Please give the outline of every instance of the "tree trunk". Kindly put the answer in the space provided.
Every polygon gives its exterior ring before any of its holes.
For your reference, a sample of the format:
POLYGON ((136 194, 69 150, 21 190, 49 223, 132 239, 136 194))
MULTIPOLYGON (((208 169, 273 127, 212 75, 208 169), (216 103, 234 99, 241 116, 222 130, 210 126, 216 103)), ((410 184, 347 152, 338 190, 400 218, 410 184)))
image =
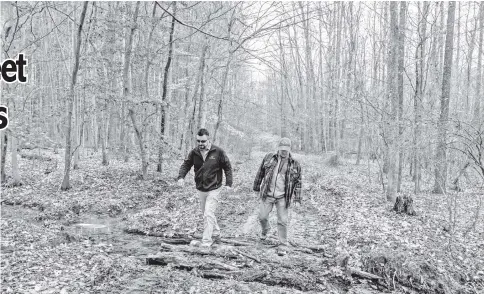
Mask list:
POLYGON ((74 101, 73 122, 73 138, 72 143, 74 148, 73 153, 73 169, 75 170, 79 169, 79 149, 80 145, 79 138, 79 116, 80 118, 78 103, 78 99, 76 94, 74 92, 74 101))
MULTIPOLYGON (((320 103, 318 107, 318 111, 317 111, 319 118, 319 133, 321 140, 321 150, 319 151, 327 152, 328 148, 327 143, 328 145, 327 132, 325 131, 326 127, 326 121, 325 119, 326 115, 325 111, 326 107, 325 108, 326 99, 325 84, 323 68, 324 61, 323 58, 323 48, 322 43, 323 41, 322 32, 323 14, 321 6, 321 1, 318 5, 318 24, 319 40, 320 46, 318 46, 319 60, 318 64, 319 66, 319 75, 320 97, 320 103)), ((328 41, 332 38, 328 37, 328 41)))
POLYGON ((163 161, 163 150, 165 147, 165 140, 166 108, 166 104, 168 77, 169 75, 173 52, 173 39, 175 24, 176 6, 176 2, 173 2, 174 8, 173 15, 170 28, 168 50, 168 55, 166 64, 164 70, 163 82, 162 91, 161 111, 160 134, 160 140, 158 152, 158 158, 157 171, 160 172, 162 171, 163 161))
POLYGON ((2 130, 0 131, 1 149, 1 181, 0 183, 2 184, 6 182, 6 176, 5 165, 6 161, 7 145, 8 141, 7 132, 6 130, 2 130))
MULTIPOLYGON (((307 17, 307 13, 305 16, 304 6, 302 2, 298 2, 300 7, 301 13, 303 20, 303 25, 305 45, 305 52, 306 74, 306 98, 308 102, 309 114, 310 120, 308 124, 308 134, 310 135, 309 146, 310 150, 314 151, 319 149, 319 146, 317 130, 317 120, 316 97, 316 87, 314 73, 314 67, 312 61, 312 57, 311 40, 309 34, 309 20, 307 17)), ((309 7, 307 7, 305 11, 309 12, 309 7)), ((310 4, 305 3, 306 6, 310 4)))
MULTIPOLYGON (((126 128, 125 111, 126 106, 128 98, 130 94, 129 78, 129 74, 131 58, 133 38, 134 33, 137 27, 137 19, 139 11, 140 1, 137 1, 132 21, 127 34, 126 41, 126 45, 124 57, 123 74, 122 96, 123 98, 122 102, 121 115, 121 145, 123 156, 126 163, 129 158, 128 148, 130 139, 129 134, 126 128)), ((130 3, 126 3, 127 5, 131 5, 130 3)))
MULTIPOLYGON (((286 87, 285 78, 287 71, 285 57, 284 47, 282 41, 281 32, 279 29, 278 33, 278 40, 279 50, 281 69, 279 76, 280 76, 280 104, 278 100, 281 121, 279 125, 280 129, 279 135, 282 137, 287 137, 287 126, 285 112, 285 95, 286 87)), ((276 80, 274 78, 274 83, 276 80)), ((277 89, 277 85, 275 88, 277 89)))
POLYGON ((104 113, 102 117, 102 122, 100 126, 99 127, 99 141, 101 142, 102 154, 102 164, 103 166, 107 166, 109 165, 109 161, 106 148, 106 142, 104 118, 104 113))
POLYGON ((21 185, 21 180, 19 171, 18 158, 18 139, 14 136, 12 134, 11 139, 11 154, 12 174, 13 181, 12 186, 17 186, 21 185))
POLYGON ((356 165, 359 165, 361 160, 362 146, 363 139, 364 135, 364 110, 363 105, 360 101, 360 122, 361 124, 359 132, 357 150, 357 154, 356 165))
POLYGON ((397 14, 398 10, 397 2, 390 2, 390 46, 388 62, 388 95, 391 105, 390 115, 387 119, 388 129, 388 171, 387 175, 388 177, 387 192, 386 190, 387 201, 394 203, 396 198, 397 182, 397 164, 398 160, 397 147, 398 130, 397 126, 398 102, 398 88, 397 84, 398 74, 398 63, 397 59, 398 53, 398 43, 399 35, 397 14))
POLYGON ((416 51, 416 60, 417 60, 415 69, 416 73, 416 81, 414 103, 414 121, 413 156, 414 154, 413 163, 413 177, 415 184, 414 193, 417 194, 420 192, 421 168, 421 164, 420 160, 421 154, 421 148, 418 146, 421 145, 421 119, 422 121, 421 103, 423 98, 424 68, 424 62, 426 38, 427 17, 429 9, 429 2, 424 2, 423 11, 420 11, 420 3, 419 6, 419 11, 421 14, 421 19, 418 26, 419 36, 419 42, 416 51))
POLYGON ((94 114, 91 119, 92 119, 92 139, 94 151, 94 153, 97 153, 98 152, 99 136, 99 131, 100 127, 98 125, 97 115, 96 115, 98 112, 97 104, 96 95, 93 95, 92 98, 92 103, 94 111, 93 112, 94 114))
MULTIPOLYGON (((201 73, 200 88, 200 92, 199 107, 198 112, 197 125, 196 129, 205 128, 206 120, 206 108, 205 93, 206 89, 205 84, 206 84, 205 79, 205 67, 206 69, 205 62, 204 61, 203 67, 201 73)), ((208 44, 204 44, 204 49, 202 49, 202 57, 203 55, 205 61, 205 54, 203 54, 206 51, 208 51, 208 44)))
MULTIPOLYGON (((79 141, 78 143, 79 137, 79 116, 80 118, 79 111, 78 98, 74 91, 74 95, 73 97, 74 101, 73 112, 73 129, 72 142, 74 150, 73 151, 72 168, 76 171, 79 167, 79 141)), ((73 17, 72 28, 71 26, 72 37, 71 41, 73 50, 72 51, 73 56, 75 56, 76 41, 76 37, 75 33, 76 29, 76 14, 74 13, 73 17)), ((72 9, 75 11, 78 5, 74 2, 71 2, 72 9)), ((65 62, 67 68, 67 61, 66 63, 65 62)))
POLYGON ((455 17, 455 1, 449 2, 447 24, 447 28, 445 44, 444 64, 442 86, 442 93, 440 101, 440 115, 438 123, 438 136, 437 140, 438 142, 436 158, 434 193, 443 194, 446 189, 447 167, 447 158, 446 154, 447 124, 449 113, 449 108, 450 92, 453 52, 454 19, 455 17))
POLYGON ((481 121, 481 102, 482 96, 481 98, 482 74, 482 70, 483 72, 482 65, 483 45, 484 23, 484 2, 480 2, 479 11, 479 21, 480 25, 479 34, 478 57, 477 75, 476 80, 476 92, 474 106, 474 112, 473 119, 474 123, 479 124, 481 121))
POLYGON ((343 3, 339 1, 338 5, 337 12, 338 17, 336 17, 337 27, 336 36, 335 63, 336 77, 333 86, 335 88, 334 101, 334 110, 333 117, 334 115, 333 124, 334 136, 335 162, 338 163, 339 161, 339 157, 341 154, 340 138, 339 119, 339 107, 341 91, 340 83, 341 77, 341 67, 340 63, 341 47, 342 23, 343 19, 343 3))
POLYGON ((137 136, 138 142, 140 149, 140 153, 142 165, 141 169, 142 173, 142 179, 146 179, 148 166, 149 163, 147 159, 146 149, 144 145, 143 134, 138 125, 136 121, 135 115, 133 110, 129 108, 129 115, 131 119, 136 136, 137 136))
POLYGON ((155 30, 158 23, 161 18, 161 17, 156 20, 155 19, 157 4, 158 3, 154 3, 153 6, 152 14, 151 18, 153 22, 153 25, 150 31, 146 47, 146 61, 144 77, 145 92, 146 98, 150 97, 149 88, 149 73, 152 62, 153 54, 151 49, 151 45, 154 33, 155 30))
POLYGON ((193 95, 191 99, 192 103, 191 115, 189 119, 189 125, 187 131, 187 137, 193 138, 196 132, 195 127, 197 125, 196 120, 196 116, 197 104, 201 108, 203 107, 199 103, 199 96, 201 99, 201 95, 199 95, 199 89, 203 79, 203 72, 205 67, 206 53, 208 49, 208 46, 204 45, 202 48, 201 56, 199 61, 198 72, 196 77, 196 81, 193 95))
MULTIPOLYGON (((473 56, 474 51, 475 47, 475 39, 476 33, 478 26, 478 20, 476 17, 474 25, 474 28, 470 29, 467 29, 468 33, 470 31, 471 36, 469 41, 469 39, 466 32, 466 39, 468 44, 469 50, 467 56, 467 60, 466 83, 465 92, 466 94, 465 109, 464 113, 469 113, 471 109, 470 106, 470 98, 469 100, 471 85, 471 79, 473 56)), ((468 23, 469 22, 466 22, 466 28, 468 23)))
MULTIPOLYGON (((180 138, 180 148, 178 149, 182 150, 182 154, 186 153, 187 152, 184 152, 190 150, 188 149, 191 144, 191 138, 186 138, 186 131, 188 128, 189 119, 190 99, 190 78, 188 78, 187 80, 186 78, 185 89, 185 93, 184 97, 185 99, 183 115, 183 119, 181 123, 181 127, 179 128, 180 138)), ((186 58, 185 60, 185 76, 189 77, 188 65, 188 61, 186 58)))
POLYGON ((400 192, 401 188, 402 176, 403 160, 404 156, 403 151, 404 147, 402 145, 403 133, 404 129, 403 124, 403 115, 404 93, 404 86, 403 77, 405 69, 404 67, 405 47, 405 40, 406 16, 407 10, 405 1, 400 1, 400 14, 399 33, 398 68, 398 131, 399 152, 398 161, 398 171, 397 192, 400 192))
MULTIPOLYGON (((301 118, 307 114, 307 108, 306 99, 303 91, 303 87, 302 68, 303 68, 300 54, 298 48, 299 48, 298 39, 297 28, 293 27, 294 32, 294 36, 292 39, 289 35, 290 40, 294 40, 294 46, 290 46, 294 49, 290 51, 292 52, 295 65, 295 69, 297 77, 298 83, 298 113, 301 118)), ((302 119, 298 121, 298 130, 300 134, 300 147, 302 151, 306 151, 308 142, 307 129, 307 119, 302 119)))
MULTIPOLYGON (((225 91, 231 62, 233 57, 233 53, 235 53, 230 49, 230 45, 229 47, 229 55, 226 62, 225 69, 223 74, 221 88, 220 93, 220 97, 218 102, 217 111, 217 121, 215 126, 213 138, 212 142, 216 142, 217 133, 223 120, 223 106, 225 95, 225 91)), ((230 28, 229 31, 230 32, 230 28)), ((230 37, 230 33, 229 34, 230 37)))
POLYGON ((67 112, 68 110, 67 121, 66 139, 65 160, 64 176, 61 188, 62 190, 66 190, 70 188, 70 171, 72 154, 71 153, 72 141, 71 143, 72 123, 72 119, 74 103, 75 90, 75 86, 77 79, 77 75, 79 67, 80 51, 81 43, 82 39, 82 30, 87 9, 88 3, 89 2, 85 1, 83 7, 77 33, 77 41, 75 45, 74 56, 75 59, 71 77, 70 90, 69 92, 67 106, 68 104, 67 112))

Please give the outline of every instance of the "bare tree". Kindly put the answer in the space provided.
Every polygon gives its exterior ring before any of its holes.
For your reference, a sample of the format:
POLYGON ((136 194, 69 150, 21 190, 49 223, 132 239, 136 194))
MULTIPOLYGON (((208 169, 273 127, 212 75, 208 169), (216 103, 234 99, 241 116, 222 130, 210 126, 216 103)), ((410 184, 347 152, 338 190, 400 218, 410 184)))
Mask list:
POLYGON ((88 1, 84 1, 83 8, 81 15, 77 32, 77 41, 74 48, 74 63, 71 78, 70 89, 68 97, 67 110, 68 114, 67 119, 66 144, 65 155, 65 161, 64 176, 63 181, 61 187, 62 190, 66 190, 70 188, 70 173, 72 153, 71 154, 72 141, 71 143, 72 124, 72 120, 74 103, 75 87, 77 80, 77 76, 79 68, 80 50, 82 38, 82 31, 86 13, 88 5, 88 1))
POLYGON ((387 138, 388 158, 388 181, 386 195, 389 202, 394 203, 396 199, 397 183, 397 166, 398 158, 397 147, 398 129, 396 128, 398 108, 398 88, 397 84, 398 72, 398 64, 397 60, 398 54, 398 43, 399 37, 397 13, 398 13, 398 9, 397 2, 390 2, 390 46, 388 62, 388 95, 391 105, 390 113, 386 123, 388 124, 387 138))
POLYGON ((447 27, 445 45, 444 65, 442 85, 442 93, 440 101, 440 115, 438 123, 438 136, 437 140, 438 142, 436 158, 434 189, 433 188, 434 193, 442 194, 446 191, 447 168, 447 158, 446 154, 447 146, 447 123, 449 115, 449 107, 450 93, 453 53, 454 22, 455 14, 455 2, 451 1, 449 4, 447 19, 447 27))
POLYGON ((406 20, 407 6, 405 1, 401 1, 400 4, 399 34, 398 49, 398 121, 399 125, 398 132, 399 150, 397 190, 399 193, 401 189, 402 177, 403 160, 404 158, 402 142, 404 129, 403 125, 404 91, 404 83, 403 78, 405 69, 404 65, 405 55, 405 38, 406 20))
POLYGON ((166 100, 168 88, 168 78, 172 61, 173 51, 173 38, 175 26, 176 8, 176 1, 173 4, 173 13, 172 18, 169 35, 168 51, 168 55, 166 63, 164 68, 163 81, 161 103, 161 112, 160 135, 160 143, 158 151, 158 158, 157 171, 160 172, 162 171, 163 159, 163 150, 165 147, 165 137, 166 129, 165 131, 166 119, 166 100))
POLYGON ((413 177, 415 184, 414 193, 416 194, 420 192, 421 171, 421 149, 419 145, 421 141, 421 128, 422 114, 421 105, 423 97, 424 79, 424 58, 425 54, 427 17, 429 9, 429 2, 423 2, 423 10, 419 2, 418 7, 421 17, 418 26, 419 42, 416 48, 415 56, 417 61, 415 65, 415 83, 414 108, 414 124, 413 153, 413 177))
POLYGON ((484 23, 484 2, 480 2, 479 11, 479 28, 480 26, 479 32, 478 55, 478 62, 477 71, 476 84, 474 108, 474 112, 473 119, 475 123, 479 123, 481 116, 481 99, 482 75, 483 67, 482 63, 483 47, 484 23))
MULTIPOLYGON (((139 12, 140 0, 136 4, 134 13, 133 17, 127 36, 126 44, 126 48, 124 56, 123 75, 123 106, 127 101, 129 96, 132 89, 129 83, 129 73, 131 66, 131 60, 133 37, 135 31, 137 27, 137 21, 139 12)), ((143 135, 143 131, 141 126, 137 123, 135 112, 133 107, 129 107, 128 112, 129 116, 131 119, 140 150, 141 162, 141 175, 142 179, 145 179, 147 175, 147 171, 149 163, 147 156, 147 152, 143 135)), ((126 145, 122 145, 124 146, 125 157, 125 161, 127 161, 126 145)), ((129 136, 126 138, 129 140, 129 136)), ((121 142, 123 144, 126 142, 121 142)), ((121 113, 124 115, 124 112, 121 113)))
MULTIPOLYGON (((203 127, 205 127, 206 121, 206 112, 207 110, 205 97, 206 93, 206 83, 205 72, 206 68, 205 59, 205 55, 203 55, 204 57, 203 67, 201 72, 200 83, 200 94, 199 105, 197 123, 197 129, 199 129, 203 127)), ((208 52, 209 47, 208 42, 206 38, 202 52, 208 52)))
MULTIPOLYGON (((121 146, 125 161, 128 161, 128 155, 127 148, 129 140, 129 135, 127 135, 128 131, 126 130, 125 121, 125 109, 129 95, 130 95, 129 74, 131 59, 132 50, 133 38, 134 33, 137 27, 137 21, 139 10, 140 1, 136 1, 135 11, 126 36, 126 41, 123 65, 123 72, 122 93, 123 99, 122 103, 121 116, 121 146)), ((126 5, 132 5, 127 2, 126 5)))
MULTIPOLYGON (((226 62, 225 67, 222 78, 220 93, 217 109, 217 120, 214 131, 213 136, 213 142, 216 142, 217 133, 223 120, 223 109, 224 99, 226 95, 226 89, 228 77, 231 65, 235 51, 235 49, 232 49, 232 42, 230 41, 227 45, 229 54, 226 62)), ((235 20, 235 14, 236 10, 234 9, 233 13, 232 13, 227 25, 228 39, 231 39, 232 35, 232 31, 235 20)))

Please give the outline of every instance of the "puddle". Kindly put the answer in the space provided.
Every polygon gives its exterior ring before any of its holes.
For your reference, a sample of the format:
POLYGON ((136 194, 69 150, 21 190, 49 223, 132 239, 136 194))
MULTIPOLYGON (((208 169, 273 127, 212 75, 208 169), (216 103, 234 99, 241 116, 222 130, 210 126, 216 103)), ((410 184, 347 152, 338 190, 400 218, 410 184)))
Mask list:
POLYGON ((105 225, 99 224, 97 224, 80 223, 76 224, 73 224, 73 226, 76 226, 82 228, 90 229, 94 230, 103 229, 109 228, 105 225))
MULTIPOLYGON (((51 228, 60 236, 68 234, 71 237, 67 243, 74 242, 82 242, 89 240, 92 245, 106 244, 112 246, 111 254, 118 254, 137 257, 154 254, 160 250, 160 242, 157 237, 129 234, 124 232, 124 224, 120 217, 113 218, 108 216, 90 215, 85 215, 77 222, 66 226, 60 225, 63 221, 54 221, 59 224, 56 229, 51 228)), ((21 220, 30 223, 42 224, 43 222, 36 219, 39 215, 39 211, 34 209, 17 206, 7 206, 1 205, 1 218, 5 220, 21 220)))

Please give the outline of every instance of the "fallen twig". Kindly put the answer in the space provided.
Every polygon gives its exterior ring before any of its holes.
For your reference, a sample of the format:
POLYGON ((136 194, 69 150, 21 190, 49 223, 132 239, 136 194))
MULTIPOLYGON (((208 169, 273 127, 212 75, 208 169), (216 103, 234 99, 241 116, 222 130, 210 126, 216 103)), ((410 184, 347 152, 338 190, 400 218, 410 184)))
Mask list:
POLYGON ((257 263, 261 263, 260 259, 257 258, 246 253, 234 248, 233 251, 244 256, 257 262, 257 263))
POLYGON ((351 275, 355 275, 361 277, 361 278, 379 280, 383 280, 383 278, 379 276, 366 272, 350 267, 347 268, 347 269, 351 275))
POLYGON ((226 243, 238 246, 252 246, 255 245, 250 243, 234 240, 223 238, 221 238, 220 241, 226 243))

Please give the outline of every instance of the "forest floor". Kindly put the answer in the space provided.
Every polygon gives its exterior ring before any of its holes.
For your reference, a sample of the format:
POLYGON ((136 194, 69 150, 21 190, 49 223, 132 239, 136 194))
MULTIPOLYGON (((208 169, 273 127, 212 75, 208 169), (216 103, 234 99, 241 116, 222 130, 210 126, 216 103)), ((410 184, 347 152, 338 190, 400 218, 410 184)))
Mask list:
MULTIPOLYGON (((266 242, 259 241, 260 229, 256 214, 258 202, 251 190, 254 177, 264 153, 253 152, 250 159, 231 158, 234 171, 234 190, 222 195, 217 215, 223 236, 222 241, 208 250, 190 246, 188 242, 201 237, 202 219, 191 173, 187 175, 185 188, 176 187, 175 179, 181 160, 169 160, 163 173, 150 172, 147 180, 138 177, 139 162, 133 159, 127 162, 113 158, 109 166, 102 166, 99 154, 84 155, 79 168, 71 173, 72 189, 60 191, 63 168, 62 153, 24 150, 19 163, 23 186, 2 186, 1 207, 1 293, 306 293, 484 293, 484 209, 477 210, 483 199, 483 191, 476 188, 444 196, 424 192, 414 197, 415 216, 396 214, 385 201, 374 163, 355 165, 353 160, 345 160, 337 167, 328 166, 325 156, 295 154, 303 169, 303 205, 290 210, 289 237, 292 245, 285 257, 276 255, 276 214, 271 213, 273 236, 266 242), (454 216, 449 223, 449 211, 454 216)), ((403 189, 411 191, 411 178, 404 178, 403 189)))

